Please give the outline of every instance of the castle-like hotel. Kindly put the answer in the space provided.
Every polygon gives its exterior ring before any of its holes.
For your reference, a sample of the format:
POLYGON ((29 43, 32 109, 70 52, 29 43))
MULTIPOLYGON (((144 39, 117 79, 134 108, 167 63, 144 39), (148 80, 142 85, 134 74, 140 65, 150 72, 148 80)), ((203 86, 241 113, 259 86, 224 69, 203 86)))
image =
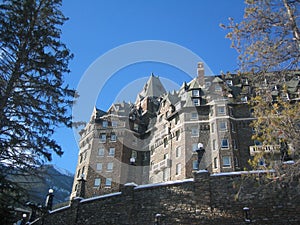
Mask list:
MULTIPOLYGON (((184 82, 178 91, 167 92, 158 77, 151 75, 143 89, 138 95, 134 104, 124 102, 113 104, 107 112, 94 108, 90 121, 80 133, 80 148, 76 172, 72 191, 71 198, 80 195, 79 181, 85 180, 85 196, 90 197, 118 191, 123 184, 131 182, 138 184, 144 184, 180 180, 191 177, 194 170, 205 169, 212 173, 229 172, 242 170, 248 167, 248 159, 262 148, 257 142, 252 140, 253 129, 249 125, 254 120, 248 100, 253 94, 253 86, 246 76, 231 74, 227 73, 219 76, 204 76, 204 64, 200 62, 197 68, 197 76, 189 82, 184 82)), ((299 97, 299 79, 295 79, 287 83, 290 94, 299 97)), ((280 95, 278 85, 269 83, 270 95, 280 95)))

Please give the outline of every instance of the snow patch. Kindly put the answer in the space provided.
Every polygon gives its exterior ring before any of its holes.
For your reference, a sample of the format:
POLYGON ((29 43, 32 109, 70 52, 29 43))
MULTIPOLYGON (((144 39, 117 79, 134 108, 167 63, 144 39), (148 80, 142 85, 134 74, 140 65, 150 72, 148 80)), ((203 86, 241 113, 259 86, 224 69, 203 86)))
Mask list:
POLYGON ((55 170, 64 175, 73 177, 74 175, 72 173, 65 169, 59 167, 53 164, 54 165, 52 165, 55 170))
POLYGON ((148 184, 140 185, 134 188, 135 189, 139 189, 153 187, 165 186, 173 184, 178 184, 188 182, 192 182, 195 180, 192 178, 188 179, 173 181, 168 181, 161 183, 148 184))
POLYGON ((115 196, 120 195, 123 193, 121 192, 115 192, 117 193, 112 193, 104 195, 92 197, 93 198, 84 199, 79 202, 83 203, 81 202, 87 202, 96 200, 104 198, 112 197, 115 196))
POLYGON ((268 173, 271 173, 276 171, 274 170, 255 170, 253 171, 244 171, 230 172, 226 172, 213 174, 210 176, 226 176, 235 175, 250 174, 268 173))

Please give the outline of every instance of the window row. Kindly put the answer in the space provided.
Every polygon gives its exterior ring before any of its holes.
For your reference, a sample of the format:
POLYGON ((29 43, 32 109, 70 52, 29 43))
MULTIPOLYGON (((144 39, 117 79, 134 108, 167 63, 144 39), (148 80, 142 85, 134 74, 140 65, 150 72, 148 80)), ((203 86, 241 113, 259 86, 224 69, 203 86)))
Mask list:
MULTIPOLYGON (((115 156, 115 148, 111 147, 113 148, 109 148, 108 153, 107 157, 108 156, 112 156, 111 157, 115 156)), ((98 151, 98 156, 104 157, 105 155, 105 149, 103 148, 99 148, 98 151)))
MULTIPOLYGON (((230 156, 223 156, 222 159, 222 167, 225 168, 231 167, 231 160, 230 156)), ((218 159, 216 156, 214 159, 213 166, 214 164, 214 169, 217 169, 218 167, 219 161, 218 163, 218 159)))
MULTIPOLYGON (((229 143, 228 139, 221 139, 220 145, 221 145, 220 147, 224 149, 228 149, 229 147, 229 143)), ((217 146, 216 139, 213 139, 212 142, 212 148, 213 150, 217 150, 217 146)))
POLYGON ((109 125, 113 127, 117 127, 118 126, 118 122, 116 121, 109 121, 103 120, 101 124, 103 128, 107 128, 109 125))
MULTIPOLYGON (((94 181, 94 187, 100 187, 102 182, 102 179, 100 178, 96 178, 94 181)), ((105 187, 111 187, 112 183, 112 178, 106 178, 105 181, 105 187)))
POLYGON ((85 170, 85 166, 84 166, 80 169, 78 169, 77 174, 77 178, 79 178, 79 177, 84 175, 85 170))
MULTIPOLYGON (((109 172, 111 172, 113 169, 113 162, 108 162, 110 163, 107 163, 106 167, 106 171, 109 172)), ((99 171, 103 171, 103 163, 97 163, 96 166, 96 170, 99 171)))
MULTIPOLYGON (((100 138, 100 142, 103 143, 105 143, 107 140, 107 134, 105 133, 101 133, 99 137, 100 138)), ((115 133, 111 133, 110 136, 110 140, 111 142, 115 142, 117 139, 117 137, 115 133)))
MULTIPOLYGON (((227 128, 228 124, 227 126, 227 121, 219 121, 218 123, 219 131, 228 131, 228 126, 227 128)), ((211 133, 214 133, 215 131, 215 123, 211 123, 211 133)), ((231 124, 232 128, 233 133, 235 131, 234 128, 233 124, 231 124)))

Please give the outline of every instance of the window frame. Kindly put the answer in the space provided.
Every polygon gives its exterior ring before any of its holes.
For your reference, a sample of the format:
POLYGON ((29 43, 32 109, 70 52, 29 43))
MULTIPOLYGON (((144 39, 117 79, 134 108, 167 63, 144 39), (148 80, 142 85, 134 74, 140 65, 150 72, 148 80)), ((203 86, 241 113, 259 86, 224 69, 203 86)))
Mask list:
POLYGON ((224 149, 228 149, 229 147, 229 142, 228 138, 223 138, 225 139, 221 139, 221 148, 224 149), (227 145, 224 145, 224 141, 226 141, 227 145))
POLYGON ((222 167, 225 168, 231 168, 232 166, 231 160, 232 161, 230 156, 223 156, 222 159, 222 167), (228 159, 228 161, 226 164, 225 161, 226 163, 225 159, 228 159))
POLYGON ((100 187, 101 185, 101 178, 95 178, 94 181, 94 187, 100 187))
POLYGON ((108 156, 113 157, 115 156, 115 148, 114 147, 110 147, 109 149, 108 156))

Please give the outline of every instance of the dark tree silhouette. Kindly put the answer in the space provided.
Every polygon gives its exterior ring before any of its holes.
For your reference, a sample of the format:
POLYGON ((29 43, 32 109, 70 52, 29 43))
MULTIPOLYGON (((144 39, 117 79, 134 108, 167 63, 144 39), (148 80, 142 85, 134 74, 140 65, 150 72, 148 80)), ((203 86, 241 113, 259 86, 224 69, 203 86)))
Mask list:
MULTIPOLYGON (((51 160, 51 154, 55 153, 59 155, 63 154, 62 149, 52 137, 56 127, 62 125, 71 127, 71 116, 68 110, 72 103, 75 92, 64 84, 63 75, 69 72, 68 63, 73 56, 65 44, 60 41, 61 27, 67 19, 60 10, 62 0, 6 0, 1 3, 0 8, 0 124, 0 162, 2 168, 17 168, 27 172, 33 167, 51 160)), ((18 186, 9 182, 5 169, 0 169, 0 205, 2 210, 13 202, 7 200, 7 194, 12 192, 13 201, 17 195, 18 186)))

